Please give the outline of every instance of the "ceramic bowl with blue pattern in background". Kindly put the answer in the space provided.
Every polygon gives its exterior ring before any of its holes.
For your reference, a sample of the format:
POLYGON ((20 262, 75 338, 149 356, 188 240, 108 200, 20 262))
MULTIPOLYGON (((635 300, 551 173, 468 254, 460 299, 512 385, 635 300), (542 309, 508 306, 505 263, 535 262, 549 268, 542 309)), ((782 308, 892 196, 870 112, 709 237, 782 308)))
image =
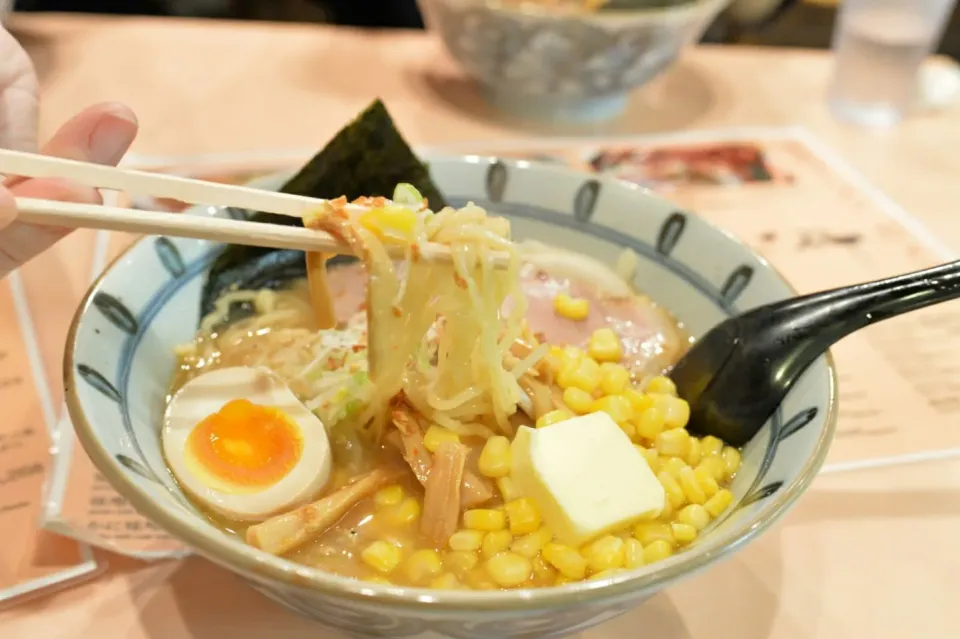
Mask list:
MULTIPOLYGON (((206 241, 147 236, 121 255, 92 286, 73 322, 65 351, 66 402, 80 442, 104 476, 137 510, 203 556, 236 573, 265 595, 347 636, 359 638, 464 639, 559 637, 593 626, 637 606, 654 593, 727 557, 783 516, 810 483, 825 459, 836 421, 835 375, 829 356, 820 357, 796 383, 773 418, 743 451, 743 465, 732 487, 736 502, 691 547, 655 565, 592 581, 542 589, 514 591, 441 591, 380 585, 337 576, 269 555, 221 532, 188 502, 165 467, 159 437, 165 399, 176 362, 173 347, 190 341, 197 330, 204 277, 223 246, 206 241)), ((794 294, 767 262, 725 232, 639 187, 608 177, 585 175, 562 166, 472 156, 429 158, 431 174, 452 205, 473 202, 510 220, 516 239, 532 239, 576 251, 612 265, 625 248, 640 257, 635 286, 668 309, 697 337, 729 315, 794 294)), ((198 206, 187 215, 228 215, 224 210, 198 206)), ((258 184, 264 188, 278 188, 284 181, 281 176, 258 184)))
POLYGON ((489 100, 504 111, 518 116, 557 122, 598 121, 612 118, 624 111, 630 93, 672 65, 686 45, 696 42, 731 0, 618 0, 595 11, 561 12, 557 7, 564 3, 522 3, 491 0, 418 0, 427 26, 438 34, 450 54, 484 89, 489 100))

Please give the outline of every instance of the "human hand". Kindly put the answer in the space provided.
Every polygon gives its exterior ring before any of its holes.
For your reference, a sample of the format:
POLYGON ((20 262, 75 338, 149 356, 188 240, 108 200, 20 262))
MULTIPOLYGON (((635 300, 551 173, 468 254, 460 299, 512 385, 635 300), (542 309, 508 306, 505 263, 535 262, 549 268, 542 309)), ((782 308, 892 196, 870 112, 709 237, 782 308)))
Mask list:
MULTIPOLYGON (((18 214, 14 197, 28 197, 84 203, 101 203, 101 196, 97 190, 60 179, 30 179, 11 177, 0 183, 0 278, 51 246, 68 233, 71 229, 27 224, 15 221, 18 214)), ((64 124, 44 145, 41 152, 48 155, 83 161, 114 165, 120 161, 135 138, 138 128, 136 117, 128 107, 117 103, 103 103, 85 109, 64 124)), ((0 147, 32 152, 37 152, 38 82, 32 63, 25 51, 5 28, 0 27, 0 147)))

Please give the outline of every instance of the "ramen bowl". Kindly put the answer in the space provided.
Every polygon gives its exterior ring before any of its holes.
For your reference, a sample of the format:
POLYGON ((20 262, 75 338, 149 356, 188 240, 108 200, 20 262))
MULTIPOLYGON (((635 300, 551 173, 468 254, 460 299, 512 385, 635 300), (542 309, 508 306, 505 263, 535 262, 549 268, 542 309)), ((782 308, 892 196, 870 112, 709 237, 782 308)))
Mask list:
MULTIPOLYGON (((163 462, 159 434, 165 399, 176 363, 174 346, 190 341, 197 327, 204 277, 222 247, 206 241, 147 236, 121 255, 92 286, 73 322, 66 347, 65 376, 67 404, 80 441, 102 474, 138 511, 202 556, 236 573, 268 597, 349 637, 455 638, 464 639, 559 637, 593 626, 633 608, 658 591, 729 556, 783 517, 811 482, 825 458, 836 420, 835 375, 828 357, 819 358, 796 383, 774 417, 743 450, 743 464, 732 485, 735 501, 689 548, 653 565, 595 580, 549 588, 505 591, 436 590, 391 586, 341 577, 261 552, 215 527, 183 495, 163 462)), ((516 238, 533 238, 610 263, 626 248, 638 255, 635 284, 674 313, 697 336, 727 316, 792 295, 789 285, 761 258, 731 236, 640 187, 611 178, 586 175, 559 166, 472 156, 464 158, 429 158, 432 176, 454 206, 473 202, 510 219, 516 238)), ((226 214, 206 206, 186 213, 204 216, 226 214)), ((265 188, 280 186, 281 177, 258 184, 265 188)))
POLYGON ((438 34, 448 51, 464 70, 480 83, 491 102, 502 110, 524 117, 556 121, 597 121, 616 117, 626 108, 629 94, 672 65, 686 45, 696 42, 730 0, 619 0, 597 11, 560 11, 560 3, 523 3, 485 0, 418 0, 427 26, 438 34))

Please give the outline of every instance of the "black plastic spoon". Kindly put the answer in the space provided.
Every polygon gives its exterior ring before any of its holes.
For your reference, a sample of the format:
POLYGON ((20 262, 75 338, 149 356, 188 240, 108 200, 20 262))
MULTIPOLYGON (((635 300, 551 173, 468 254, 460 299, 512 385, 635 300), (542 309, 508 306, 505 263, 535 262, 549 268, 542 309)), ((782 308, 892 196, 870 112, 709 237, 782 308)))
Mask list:
POLYGON ((690 403, 691 414, 688 430, 699 435, 714 435, 735 446, 746 444, 773 414, 794 383, 812 362, 842 338, 862 328, 885 319, 960 297, 960 265, 960 261, 873 282, 845 287, 798 297, 759 307, 720 323, 700 339, 675 366, 670 374, 678 389, 678 394, 690 403))

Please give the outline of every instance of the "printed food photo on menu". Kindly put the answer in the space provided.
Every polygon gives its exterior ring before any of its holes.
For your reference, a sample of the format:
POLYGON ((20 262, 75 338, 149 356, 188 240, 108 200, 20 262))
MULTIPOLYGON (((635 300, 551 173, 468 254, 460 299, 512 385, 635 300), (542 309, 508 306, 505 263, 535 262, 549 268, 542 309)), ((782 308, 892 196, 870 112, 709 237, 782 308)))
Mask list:
POLYGON ((693 185, 739 185, 757 182, 769 182, 787 179, 771 166, 761 145, 756 143, 715 143, 696 146, 673 146, 649 149, 616 148, 601 150, 588 159, 588 165, 596 172, 613 175, 649 187, 693 185))

